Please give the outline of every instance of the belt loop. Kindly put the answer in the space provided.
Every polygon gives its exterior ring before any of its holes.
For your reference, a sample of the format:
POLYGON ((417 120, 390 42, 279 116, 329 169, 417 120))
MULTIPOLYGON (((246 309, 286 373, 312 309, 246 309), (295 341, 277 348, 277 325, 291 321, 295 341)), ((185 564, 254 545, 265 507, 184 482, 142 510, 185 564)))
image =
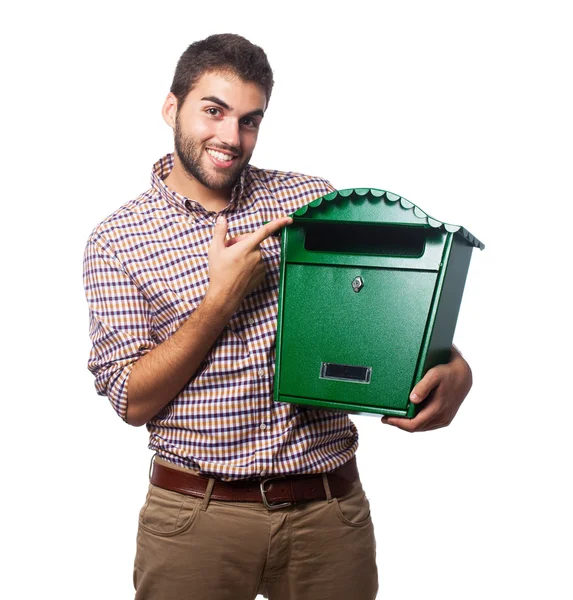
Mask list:
POLYGON ((213 489, 215 483, 215 479, 213 478, 209 478, 205 492, 202 505, 201 508, 202 511, 206 511, 208 506, 213 489))
POLYGON ((154 462, 154 460, 156 456, 157 453, 155 452, 151 457, 149 468, 149 480, 151 480, 154 462))
POLYGON ((328 480, 327 474, 323 473, 321 475, 326 495, 326 499, 328 503, 331 503, 333 499, 332 496, 329 483, 328 480))

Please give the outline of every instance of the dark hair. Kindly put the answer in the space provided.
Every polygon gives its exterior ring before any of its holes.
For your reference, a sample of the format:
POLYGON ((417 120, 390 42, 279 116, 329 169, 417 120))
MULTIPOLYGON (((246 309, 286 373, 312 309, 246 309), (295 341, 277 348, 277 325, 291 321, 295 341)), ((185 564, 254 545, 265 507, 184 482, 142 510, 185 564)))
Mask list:
POLYGON ((177 97, 179 105, 183 103, 186 97, 198 80, 204 73, 214 71, 228 71, 236 75, 246 82, 253 82, 263 88, 266 94, 267 106, 271 95, 273 84, 273 73, 265 53, 262 48, 253 44, 241 36, 234 34, 216 34, 191 44, 181 56, 177 65, 170 91, 177 97))

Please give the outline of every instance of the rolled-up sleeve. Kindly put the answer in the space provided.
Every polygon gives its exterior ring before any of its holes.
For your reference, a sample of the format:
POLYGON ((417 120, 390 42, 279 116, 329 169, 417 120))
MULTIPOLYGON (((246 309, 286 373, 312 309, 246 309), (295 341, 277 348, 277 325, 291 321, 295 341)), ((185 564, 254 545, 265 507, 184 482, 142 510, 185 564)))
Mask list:
POLYGON ((84 258, 84 286, 89 308, 90 325, 89 329, 92 346, 88 362, 88 369, 95 375, 95 386, 98 394, 107 397, 120 417, 126 421, 128 379, 134 364, 143 355, 154 348, 158 344, 152 340, 152 312, 151 307, 112 250, 106 245, 104 240, 92 237, 86 247, 84 258))

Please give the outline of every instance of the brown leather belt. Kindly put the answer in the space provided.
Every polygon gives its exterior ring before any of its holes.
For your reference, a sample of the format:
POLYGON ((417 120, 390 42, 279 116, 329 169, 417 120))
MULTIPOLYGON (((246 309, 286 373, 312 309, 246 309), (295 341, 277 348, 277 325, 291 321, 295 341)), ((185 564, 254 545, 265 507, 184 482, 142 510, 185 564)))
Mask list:
MULTIPOLYGON (((302 476, 273 477, 252 481, 231 481, 227 482, 215 480, 210 498, 216 500, 242 502, 262 502, 267 508, 272 509, 290 505, 296 503, 327 499, 322 475, 300 475, 302 476)), ((153 485, 172 491, 204 498, 210 478, 170 468, 154 461, 150 480, 153 485)), ((341 497, 350 492, 352 483, 358 479, 358 472, 355 457, 340 467, 326 475, 332 497, 341 497)))

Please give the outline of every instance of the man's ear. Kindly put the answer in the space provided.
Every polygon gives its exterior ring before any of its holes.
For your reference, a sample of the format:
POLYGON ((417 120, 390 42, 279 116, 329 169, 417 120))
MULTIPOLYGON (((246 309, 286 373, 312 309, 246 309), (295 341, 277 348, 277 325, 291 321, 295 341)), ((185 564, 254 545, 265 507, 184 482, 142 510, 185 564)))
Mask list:
POLYGON ((175 129, 176 118, 177 112, 177 99, 173 93, 169 92, 166 98, 162 108, 162 115, 165 122, 173 129, 175 129))

